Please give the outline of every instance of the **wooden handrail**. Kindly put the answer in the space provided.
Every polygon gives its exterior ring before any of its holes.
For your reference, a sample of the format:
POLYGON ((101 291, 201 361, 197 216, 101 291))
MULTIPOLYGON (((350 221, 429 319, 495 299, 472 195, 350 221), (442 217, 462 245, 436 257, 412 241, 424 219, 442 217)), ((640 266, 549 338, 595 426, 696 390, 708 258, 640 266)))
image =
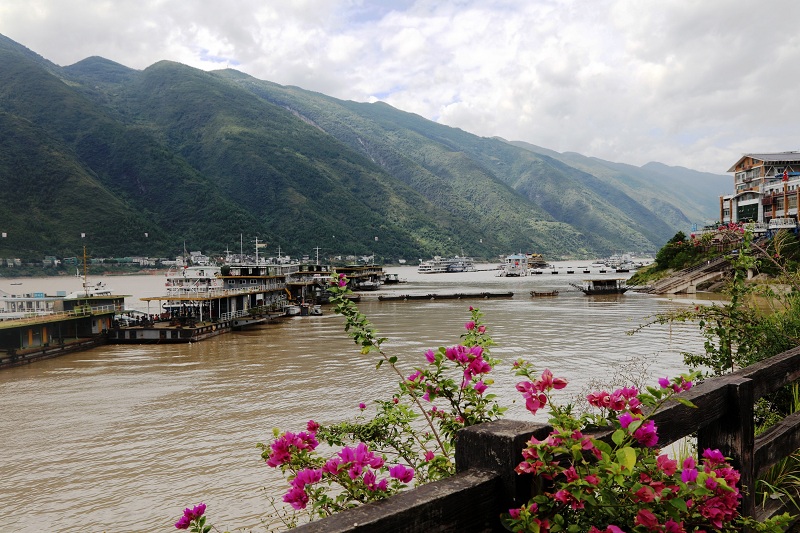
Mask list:
MULTIPOLYGON (((513 468, 522 460, 521 453, 531 435, 543 440, 552 429, 547 425, 509 420, 499 420, 462 429, 456 437, 456 476, 419 487, 383 501, 371 503, 297 528, 298 533, 337 533, 346 531, 465 532, 504 532, 499 520, 499 514, 527 502, 534 479, 532 475, 517 475, 513 468)), ((788 511, 797 514, 798 509, 773 501, 763 507, 756 505, 755 480, 777 462, 800 448, 800 412, 790 415, 756 439, 754 435, 753 409, 758 399, 800 379, 800 346, 733 373, 708 379, 680 395, 698 406, 693 408, 675 402, 653 415, 659 437, 658 446, 664 446, 696 433, 700 453, 706 448, 719 448, 739 471, 742 490, 741 511, 745 515, 763 519, 788 511)), ((594 433, 595 438, 607 438, 611 432, 594 433)))

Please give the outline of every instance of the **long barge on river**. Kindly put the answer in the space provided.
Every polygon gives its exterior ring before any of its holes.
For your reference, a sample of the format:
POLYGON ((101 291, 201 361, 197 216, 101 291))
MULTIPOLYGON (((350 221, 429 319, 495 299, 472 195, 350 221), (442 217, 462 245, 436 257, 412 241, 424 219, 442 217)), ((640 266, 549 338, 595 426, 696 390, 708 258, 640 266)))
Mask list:
POLYGON ((419 300, 465 299, 478 299, 501 298, 512 298, 515 292, 478 292, 476 293, 463 293, 441 294, 414 294, 392 295, 382 295, 378 296, 378 300, 383 301, 396 301, 419 300))

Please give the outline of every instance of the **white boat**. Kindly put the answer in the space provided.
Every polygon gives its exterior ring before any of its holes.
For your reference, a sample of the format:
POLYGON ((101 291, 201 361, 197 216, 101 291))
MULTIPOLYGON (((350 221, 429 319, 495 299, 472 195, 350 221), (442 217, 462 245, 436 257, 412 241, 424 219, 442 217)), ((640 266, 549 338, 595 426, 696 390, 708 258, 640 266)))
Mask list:
POLYGON ((500 276, 509 277, 518 277, 529 275, 528 256, 525 254, 514 254, 506 257, 500 276))
POLYGON ((447 273, 470 272, 474 271, 474 264, 473 260, 469 258, 456 256, 452 258, 443 258, 439 256, 435 256, 432 260, 425 261, 421 261, 418 269, 418 273, 432 274, 435 273, 447 273))
POLYGON ((71 293, 66 296, 67 299, 88 298, 102 296, 110 296, 113 292, 101 281, 92 286, 86 285, 81 289, 71 293))

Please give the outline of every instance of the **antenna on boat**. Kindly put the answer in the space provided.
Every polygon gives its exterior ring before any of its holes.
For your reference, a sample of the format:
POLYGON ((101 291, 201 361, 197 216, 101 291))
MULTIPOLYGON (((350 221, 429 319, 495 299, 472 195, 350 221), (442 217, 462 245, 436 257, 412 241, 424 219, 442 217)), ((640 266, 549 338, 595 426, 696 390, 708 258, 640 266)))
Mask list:
POLYGON ((84 271, 83 280, 84 296, 88 298, 87 275, 86 247, 84 244, 83 249, 83 267, 84 271))

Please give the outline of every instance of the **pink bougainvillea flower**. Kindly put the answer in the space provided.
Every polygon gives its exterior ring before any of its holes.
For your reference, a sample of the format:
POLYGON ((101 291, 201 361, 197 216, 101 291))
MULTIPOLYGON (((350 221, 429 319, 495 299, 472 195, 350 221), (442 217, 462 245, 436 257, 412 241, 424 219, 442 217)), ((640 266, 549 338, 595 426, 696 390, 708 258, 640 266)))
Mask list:
POLYGON ((658 442, 657 429, 653 420, 649 420, 635 430, 633 436, 641 445, 649 447, 654 447, 658 442))
POLYGON ((414 475, 414 470, 401 464, 393 466, 389 471, 389 475, 393 478, 398 480, 404 483, 409 483, 413 479, 414 475))
POLYGON ((180 520, 174 524, 177 529, 188 529, 192 521, 199 519, 205 513, 206 507, 205 503, 200 503, 191 509, 187 508, 184 509, 183 515, 180 520))
POLYGON ((295 487, 293 487, 284 495, 283 500, 286 503, 290 504, 294 509, 299 510, 305 509, 309 499, 304 489, 295 487))
POLYGON ((433 350, 430 349, 426 351, 425 356, 428 363, 433 364, 435 361, 435 354, 433 350))
POLYGON ((484 394, 483 393, 487 388, 483 381, 478 381, 474 386, 474 390, 480 395, 484 394))
POLYGON ((662 454, 657 457, 656 461, 658 469, 666 475, 671 476, 676 472, 677 468, 677 460, 673 460, 669 458, 666 454, 662 454))
POLYGON ((681 473, 681 479, 684 483, 688 483, 693 482, 697 479, 698 473, 696 468, 696 464, 692 456, 686 458, 683 462, 683 469, 681 473))
POLYGON ((473 321, 468 321, 465 325, 465 329, 469 331, 471 331, 475 329, 476 325, 477 324, 473 321))
POLYGON ((657 518, 650 510, 646 509, 640 509, 637 514, 634 523, 636 525, 640 525, 644 527, 649 531, 657 531, 661 528, 657 518))
POLYGON ((723 454, 717 449, 705 449, 702 454, 702 457, 706 460, 705 462, 712 465, 716 465, 721 464, 725 462, 725 458, 723 454))
POLYGON ((635 419, 629 412, 624 412, 618 415, 618 420, 622 428, 628 428, 629 426, 635 419))

